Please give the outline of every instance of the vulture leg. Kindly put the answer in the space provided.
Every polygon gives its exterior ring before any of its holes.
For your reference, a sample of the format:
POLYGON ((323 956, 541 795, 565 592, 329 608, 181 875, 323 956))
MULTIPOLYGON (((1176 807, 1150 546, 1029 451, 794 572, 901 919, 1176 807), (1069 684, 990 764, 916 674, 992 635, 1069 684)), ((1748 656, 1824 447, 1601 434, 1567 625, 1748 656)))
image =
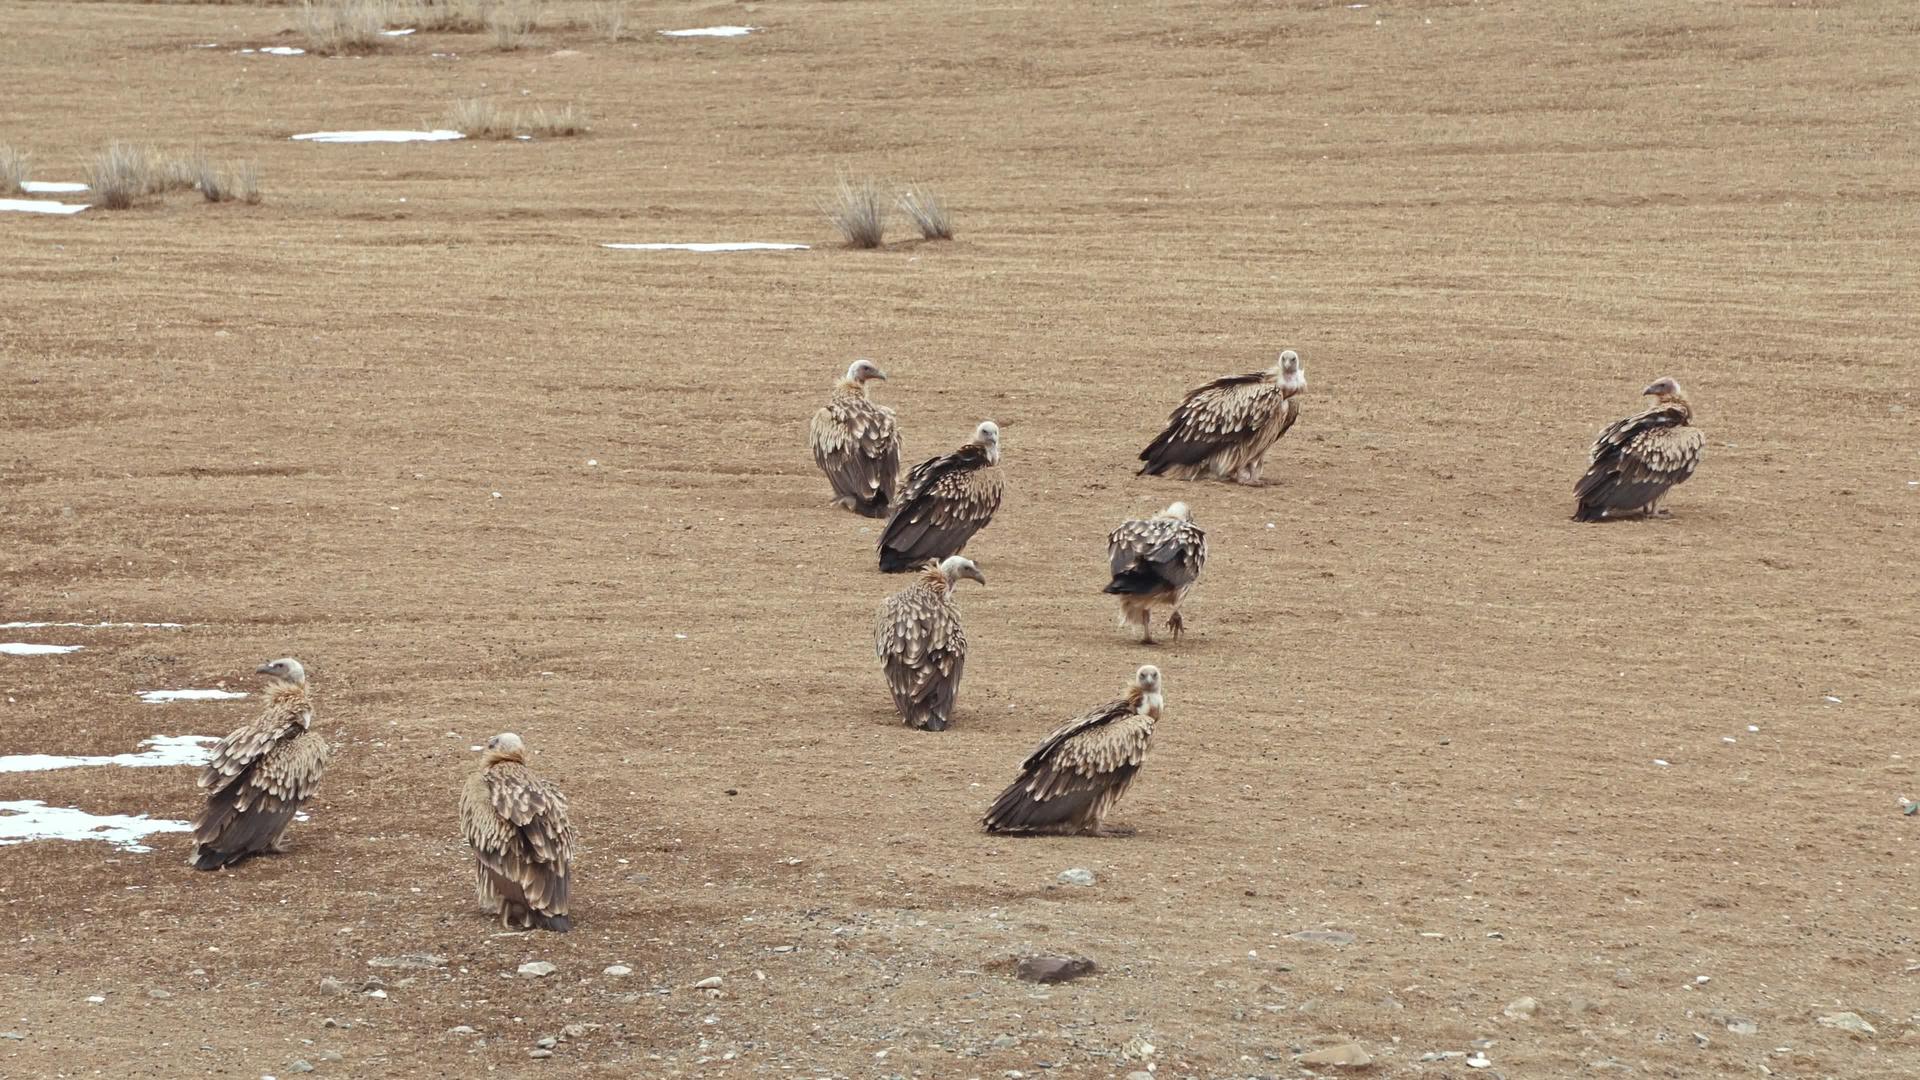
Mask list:
POLYGON ((1095 837, 1110 838, 1129 837, 1135 835, 1137 831, 1133 826, 1108 826, 1096 822, 1087 829, 1087 834, 1095 837))
POLYGON ((1152 616, 1151 607, 1143 609, 1141 623, 1143 631, 1142 644, 1156 644, 1151 630, 1152 616))
POLYGON ((1178 641, 1184 631, 1184 621, 1177 607, 1170 614, 1168 618, 1168 626, 1176 642, 1178 641))

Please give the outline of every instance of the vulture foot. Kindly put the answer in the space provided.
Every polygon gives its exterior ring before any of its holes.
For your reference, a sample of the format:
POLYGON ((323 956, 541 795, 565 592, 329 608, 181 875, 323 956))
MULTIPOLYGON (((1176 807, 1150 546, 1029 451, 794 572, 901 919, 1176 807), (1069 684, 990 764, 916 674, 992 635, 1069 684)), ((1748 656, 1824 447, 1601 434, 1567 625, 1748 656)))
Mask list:
POLYGON ((1168 627, 1177 643, 1184 631, 1184 621, 1180 613, 1176 609, 1168 616, 1168 627))
POLYGON ((1120 838, 1133 836, 1138 831, 1132 826, 1116 826, 1096 825, 1088 830, 1088 835, 1103 838, 1120 838))

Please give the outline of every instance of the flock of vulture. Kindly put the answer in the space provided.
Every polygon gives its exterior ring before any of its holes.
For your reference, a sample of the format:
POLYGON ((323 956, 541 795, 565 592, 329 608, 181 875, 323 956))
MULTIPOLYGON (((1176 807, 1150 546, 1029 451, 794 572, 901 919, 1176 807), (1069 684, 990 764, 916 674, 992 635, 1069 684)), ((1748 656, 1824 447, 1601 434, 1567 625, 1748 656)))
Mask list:
MULTIPOLYGON (((868 384, 887 377, 873 362, 859 359, 848 370, 810 424, 811 450, 835 493, 833 505, 886 522, 878 541, 878 569, 919 575, 881 605, 874 646, 897 711, 908 726, 934 732, 950 727, 968 650, 954 594, 960 580, 986 583, 981 568, 960 553, 972 536, 990 523, 1004 493, 998 426, 983 420, 965 446, 917 464, 899 482, 900 434, 893 411, 872 401, 868 384)), ((263 715, 220 740, 200 780, 207 802, 195 824, 192 866, 205 870, 228 867, 256 854, 282 851, 286 830, 321 778, 328 748, 314 731, 304 667, 286 657, 259 668, 269 683, 263 715)), ((505 732, 487 741, 480 767, 465 784, 459 806, 463 832, 474 853, 478 900, 503 926, 567 931, 573 832, 562 793, 529 770, 521 737, 505 732)), ((1022 762, 1018 776, 989 807, 981 823, 988 832, 1116 834, 1104 821, 1142 766, 1164 708, 1161 671, 1150 664, 1136 669, 1122 696, 1089 710, 1048 734, 1022 762)), ((1265 456, 1297 420, 1305 377, 1298 354, 1289 349, 1267 370, 1217 379, 1187 393, 1163 430, 1140 454, 1140 474, 1258 484, 1265 456)), ((1655 516, 1662 496, 1694 472, 1705 444, 1686 397, 1673 378, 1661 378, 1642 391, 1654 404, 1605 428, 1591 445, 1589 467, 1576 486, 1575 521, 1655 516)), ((1143 642, 1152 643, 1154 608, 1166 607, 1166 630, 1177 638, 1185 628, 1180 606, 1205 569, 1207 539, 1183 501, 1150 518, 1125 521, 1109 535, 1109 593, 1118 596, 1123 626, 1139 626, 1143 642)))

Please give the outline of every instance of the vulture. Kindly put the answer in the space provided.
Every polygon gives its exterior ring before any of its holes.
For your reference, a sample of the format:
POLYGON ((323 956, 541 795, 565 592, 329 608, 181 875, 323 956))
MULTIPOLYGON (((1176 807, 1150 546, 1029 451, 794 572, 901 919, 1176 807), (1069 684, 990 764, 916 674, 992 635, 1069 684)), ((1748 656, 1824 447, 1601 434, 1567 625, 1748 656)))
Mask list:
POLYGON ((1109 564, 1112 577, 1103 592, 1119 596, 1122 626, 1139 623, 1143 633, 1143 643, 1152 644, 1151 610, 1154 605, 1169 605, 1168 628, 1177 641, 1185 626, 1179 607, 1201 573, 1207 556, 1205 533, 1194 523, 1187 503, 1177 501, 1151 519, 1126 521, 1109 535, 1109 564))
POLYGON ((1104 828, 1103 820, 1132 782, 1150 748, 1154 725, 1163 712, 1160 671, 1150 664, 1139 668, 1123 697, 1090 710, 1049 734, 1023 763, 1020 777, 997 798, 982 821, 987 832, 1125 835, 1132 830, 1104 828))
POLYGON ((1589 469, 1574 488, 1577 500, 1573 521, 1598 521, 1637 512, 1645 519, 1658 514, 1657 502, 1673 487, 1692 476, 1704 449, 1704 433, 1691 425, 1692 409, 1677 381, 1665 376, 1644 388, 1641 394, 1656 398, 1653 406, 1604 428, 1591 446, 1589 469))
POLYGON ((954 595, 956 582, 965 577, 985 585, 985 577, 973 561, 957 554, 937 563, 929 562, 920 581, 888 598, 881 608, 875 631, 875 653, 883 662, 885 675, 897 710, 907 726, 933 732, 949 728, 968 647, 954 595))
POLYGON ((1296 421, 1300 408, 1295 398, 1307 385, 1297 352, 1286 349, 1270 370, 1220 378, 1190 391, 1170 415, 1166 427, 1140 455, 1142 475, 1164 475, 1188 480, 1211 477, 1257 486, 1265 454, 1296 421))
POLYGON ((221 738, 198 782, 206 792, 206 803, 194 824, 191 865, 200 870, 223 869, 258 854, 285 852, 284 834, 298 810, 314 793, 330 753, 322 737, 310 729, 314 717, 302 662, 288 656, 261 666, 256 672, 267 677, 266 707, 258 718, 221 738))
POLYGON ((870 360, 861 359, 852 364, 833 390, 827 404, 814 413, 810 427, 810 441, 815 461, 827 478, 836 496, 832 504, 866 517, 885 518, 890 511, 899 469, 900 437, 893 411, 870 400, 867 383, 873 379, 884 380, 888 377, 870 360))
POLYGON ((998 426, 990 420, 979 423, 973 439, 952 453, 925 460, 910 470, 904 489, 878 541, 879 565, 883 572, 904 572, 920 568, 927 562, 960 553, 971 536, 989 523, 1002 498, 1004 485, 998 465, 1000 457, 998 426))
POLYGON ((568 916, 571 858, 574 836, 564 796, 549 782, 537 777, 526 764, 524 743, 518 734, 502 733, 487 740, 481 766, 464 785, 460 806, 462 830, 475 855, 476 891, 481 908, 499 916, 502 926, 565 932, 572 928, 568 916))

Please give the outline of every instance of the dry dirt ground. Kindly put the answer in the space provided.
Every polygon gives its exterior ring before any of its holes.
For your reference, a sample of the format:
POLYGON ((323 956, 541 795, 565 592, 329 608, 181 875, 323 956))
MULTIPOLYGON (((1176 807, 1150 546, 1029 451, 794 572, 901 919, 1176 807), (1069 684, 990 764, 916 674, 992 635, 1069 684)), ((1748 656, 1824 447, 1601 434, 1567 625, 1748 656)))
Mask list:
MULTIPOLYGON (((368 58, 258 57, 233 48, 289 42, 285 7, 0 2, 0 131, 63 180, 114 137, 260 161, 267 202, 1 219, 0 619, 181 621, 184 630, 5 630, 0 639, 85 645, 69 656, 0 657, 0 753, 122 753, 153 733, 221 734, 255 704, 140 705, 138 688, 250 684, 254 665, 289 652, 307 660, 335 761, 290 854, 215 876, 189 872, 179 835, 146 854, 54 841, 0 848, 0 1074, 145 1076, 396 1075, 1119 1077, 1302 1076, 1296 1053, 1354 1039, 1381 1076, 1907 1077, 1920 1070, 1920 960, 1915 757, 1920 273, 1920 18, 1904 0, 1851 3, 894 3, 634 4, 639 40, 609 45, 550 21, 523 52, 489 52, 479 35, 419 34, 368 58), (963 596, 973 651, 953 732, 900 729, 869 649, 872 612, 901 581, 873 571, 871 523, 828 508, 803 432, 835 373, 860 354, 882 361, 912 461, 956 445, 982 416, 1003 425, 1008 502, 970 549, 992 582, 963 596), (583 823, 574 934, 503 936, 475 909, 454 807, 473 744, 501 729, 522 732, 583 823), (1151 660, 1165 669, 1170 710, 1114 840, 988 838, 974 822, 1030 744, 1151 660), (1136 479, 1131 461, 1182 389, 1295 347, 1307 361, 1305 410, 1257 489, 1136 479), (1588 440, 1662 373, 1692 389, 1710 450, 1661 522, 1576 527, 1567 517, 1588 440), (1120 632, 1102 586, 1105 531, 1178 496, 1210 531, 1213 555, 1183 643, 1146 650, 1120 632), (839 169, 932 182, 955 206, 958 240, 842 250, 814 206, 839 169), (586 107, 590 135, 532 142, 320 147, 285 140, 306 129, 430 125, 458 97, 586 107), (1054 988, 1011 979, 1005 959, 1041 949, 1088 953, 1103 972, 1054 988), (719 256, 606 251, 602 241, 809 241, 810 252, 719 256), (652 29, 722 23, 764 26, 747 40, 669 42, 652 29), (404 952, 446 957, 431 971, 369 967, 404 952), (1352 933, 1346 946, 1289 938, 1311 928, 1352 933), (577 1023, 549 1061, 528 1051, 577 1023), (1849 1011, 1874 1035, 1819 1023, 1849 1011)), ((193 814, 190 768, 0 774, 0 795, 107 813, 193 814)))

